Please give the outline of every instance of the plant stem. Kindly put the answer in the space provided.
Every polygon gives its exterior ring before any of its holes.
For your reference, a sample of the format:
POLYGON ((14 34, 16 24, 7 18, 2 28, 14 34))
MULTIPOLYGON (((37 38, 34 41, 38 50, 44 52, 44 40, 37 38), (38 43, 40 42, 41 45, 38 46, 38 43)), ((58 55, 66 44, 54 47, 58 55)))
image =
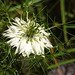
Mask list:
MULTIPOLYGON (((61 14, 62 22, 63 24, 66 23, 65 10, 65 4, 64 0, 60 0, 60 4, 61 14)), ((67 43, 68 42, 67 33, 66 25, 63 25, 64 35, 64 41, 67 43)))
MULTIPOLYGON (((61 74, 59 67, 57 67, 57 69, 58 75, 62 75, 61 74)), ((53 57, 55 64, 59 64, 58 63, 56 59, 54 55, 53 57)), ((53 55, 54 53, 54 51, 51 47, 51 51, 53 55)), ((51 42, 49 37, 48 36, 48 40, 51 42)))
MULTIPOLYGON (((61 74, 59 67, 57 67, 57 69, 58 75, 62 75, 61 74)), ((59 64, 58 63, 55 57, 53 57, 53 58, 55 62, 55 64, 59 64)), ((54 54, 53 48, 52 50, 51 48, 51 52, 54 54)))

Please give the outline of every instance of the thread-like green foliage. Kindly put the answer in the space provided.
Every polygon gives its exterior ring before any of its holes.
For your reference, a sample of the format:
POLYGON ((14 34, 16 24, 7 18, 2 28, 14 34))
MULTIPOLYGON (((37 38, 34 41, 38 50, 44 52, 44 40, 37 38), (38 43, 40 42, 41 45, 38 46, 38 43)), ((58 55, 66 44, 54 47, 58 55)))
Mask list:
MULTIPOLYGON (((65 16, 69 15, 70 15, 70 12, 65 11, 66 7, 65 6, 65 1, 62 3, 63 0, 60 0, 60 5, 59 2, 59 1, 54 2, 50 2, 50 4, 49 5, 49 0, 43 0, 45 1, 39 0, 19 0, 19 2, 16 1, 18 0, 12 1, 14 0, 0 0, 0 37, 1 35, 0 40, 0 75, 47 75, 47 71, 48 73, 49 69, 51 69, 64 64, 70 63, 75 61, 75 59, 70 59, 70 57, 72 58, 74 57, 70 54, 74 52, 75 52, 75 42, 74 44, 75 39, 75 35, 66 30, 68 29, 72 29, 71 30, 75 28, 75 20, 68 21, 68 17, 65 16), (36 20, 40 25, 43 24, 42 26, 44 26, 46 31, 51 33, 50 40, 53 46, 54 54, 52 54, 51 49, 45 49, 45 58, 44 58, 40 56, 35 56, 35 59, 31 54, 29 58, 25 57, 25 58, 20 54, 15 55, 14 52, 15 52, 15 48, 13 48, 8 44, 5 42, 9 39, 4 38, 2 34, 3 34, 4 30, 6 30, 8 25, 9 26, 12 25, 12 18, 18 17, 22 17, 26 22, 26 15, 27 10, 29 12, 29 16, 28 18, 32 20, 32 19, 36 19, 36 20), (55 13, 56 6, 58 6, 58 5, 62 6, 64 8, 58 13, 62 15, 60 16, 59 16, 55 13), (64 61, 58 64, 55 64, 53 57, 58 58, 60 60, 67 59, 67 61, 64 61), (59 18, 58 22, 57 19, 59 17, 61 17, 62 19, 62 23, 60 23, 60 18, 59 18), (64 18, 65 21, 63 23, 63 18, 64 18), (47 7, 50 5, 50 8, 47 7), (55 65, 50 65, 50 64, 54 64, 55 65), (56 20, 55 18, 56 15, 56 20), (64 31, 64 36, 63 34, 64 31), (65 42, 64 40, 65 37, 65 42), (65 28, 64 26, 65 24, 65 28), (67 42, 66 40, 67 38, 67 42), (66 13, 68 14, 65 14, 66 13)), ((72 15, 71 17, 69 16, 69 19, 74 17, 74 15, 75 14, 71 13, 72 15)), ((35 33, 29 33, 30 36, 35 33)), ((33 32, 34 32, 33 28, 29 30, 33 30, 33 32)), ((69 9, 67 10, 72 10, 70 9, 69 9)))

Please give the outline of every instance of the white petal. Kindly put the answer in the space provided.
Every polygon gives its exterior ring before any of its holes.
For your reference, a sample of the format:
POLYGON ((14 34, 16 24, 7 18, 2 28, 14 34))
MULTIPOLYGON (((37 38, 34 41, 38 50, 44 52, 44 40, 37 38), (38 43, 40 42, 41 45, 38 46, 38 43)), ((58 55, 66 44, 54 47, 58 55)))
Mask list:
POLYGON ((41 51, 40 44, 38 42, 34 41, 33 41, 32 45, 34 52, 38 55, 42 54, 41 53, 41 51))
POLYGON ((21 54, 25 57, 26 57, 26 53, 24 52, 21 54))
POLYGON ((27 56, 28 58, 31 52, 32 54, 32 47, 30 42, 30 40, 26 46, 26 48, 25 52, 27 56))
POLYGON ((22 39, 24 40, 21 40, 20 49, 21 50, 20 53, 23 53, 26 49, 27 44, 26 43, 26 39, 22 39))
POLYGON ((12 46, 17 46, 19 42, 20 38, 14 38, 10 40, 6 43, 8 43, 12 46))
POLYGON ((15 19, 15 22, 19 23, 17 24, 21 26, 20 20, 17 16, 15 19))

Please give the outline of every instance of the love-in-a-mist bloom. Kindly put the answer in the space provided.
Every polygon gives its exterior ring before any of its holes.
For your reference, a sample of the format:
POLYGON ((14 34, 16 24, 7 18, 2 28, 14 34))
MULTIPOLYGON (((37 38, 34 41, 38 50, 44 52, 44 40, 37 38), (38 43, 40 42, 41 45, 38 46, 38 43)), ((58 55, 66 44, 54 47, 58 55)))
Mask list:
POLYGON ((44 48, 52 48, 53 47, 47 37, 51 34, 46 32, 45 31, 44 27, 41 26, 33 20, 34 21, 32 21, 28 19, 26 20, 28 21, 24 21, 24 20, 17 17, 13 20, 15 21, 11 23, 14 25, 8 26, 8 29, 2 34, 6 37, 10 39, 6 42, 9 43, 11 46, 16 47, 15 55, 17 53, 18 53, 22 54, 25 58, 25 56, 29 57, 30 54, 39 55, 45 56, 44 55, 44 48))

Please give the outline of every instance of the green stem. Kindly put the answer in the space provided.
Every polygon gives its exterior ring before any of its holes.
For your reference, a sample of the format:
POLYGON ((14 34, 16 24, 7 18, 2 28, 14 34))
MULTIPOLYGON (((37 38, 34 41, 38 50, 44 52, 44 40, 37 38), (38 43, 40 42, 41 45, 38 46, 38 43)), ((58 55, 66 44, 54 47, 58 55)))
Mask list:
POLYGON ((60 52, 53 55, 56 57, 60 57, 58 56, 66 55, 70 53, 75 52, 75 48, 70 49, 66 50, 66 52, 60 52))
POLYGON ((71 59, 60 63, 49 66, 48 69, 54 68, 62 65, 67 64, 73 62, 75 62, 75 59, 71 59))
POLYGON ((12 24, 10 20, 9 14, 6 12, 6 14, 10 24, 12 25, 12 24))
MULTIPOLYGON (((62 24, 66 23, 65 10, 65 4, 64 0, 60 0, 61 12, 62 23, 64 23, 62 24)), ((64 39, 66 43, 68 42, 67 33, 66 25, 63 25, 63 26, 64 34, 64 39)))

